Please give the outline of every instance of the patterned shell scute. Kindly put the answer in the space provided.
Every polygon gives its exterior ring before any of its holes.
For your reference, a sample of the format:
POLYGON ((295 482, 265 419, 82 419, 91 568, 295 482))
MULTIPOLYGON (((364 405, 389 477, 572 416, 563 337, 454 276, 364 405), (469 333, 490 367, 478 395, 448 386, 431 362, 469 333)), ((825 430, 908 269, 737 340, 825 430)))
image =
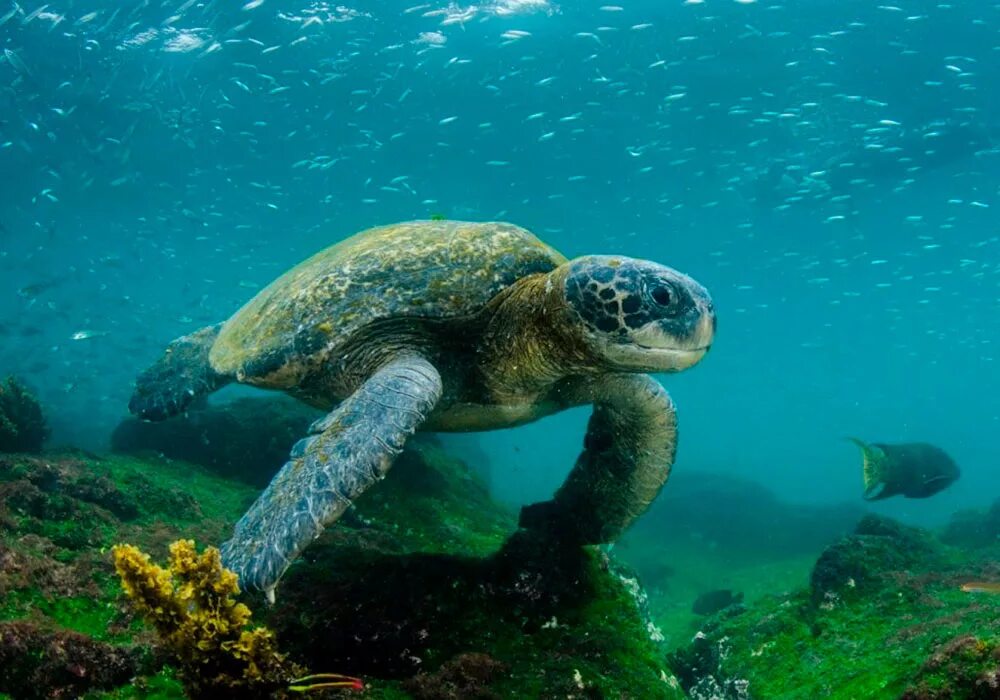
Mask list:
POLYGON ((224 325, 209 355, 214 370, 247 379, 272 375, 267 383, 293 385, 313 356, 333 350, 359 330, 376 321, 400 317, 420 317, 440 319, 470 317, 506 286, 529 274, 550 271, 566 259, 523 228, 505 223, 475 223, 448 221, 416 221, 368 229, 323 250, 282 275, 235 313, 224 325))

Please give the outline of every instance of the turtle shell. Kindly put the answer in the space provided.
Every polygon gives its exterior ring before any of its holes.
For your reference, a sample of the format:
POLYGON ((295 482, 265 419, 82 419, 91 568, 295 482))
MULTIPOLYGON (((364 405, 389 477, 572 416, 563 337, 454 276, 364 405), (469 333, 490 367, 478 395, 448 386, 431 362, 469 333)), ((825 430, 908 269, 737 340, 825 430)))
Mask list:
POLYGON ((456 319, 473 316, 496 294, 520 278, 535 273, 551 271, 566 259, 525 229, 506 223, 477 223, 450 221, 414 221, 369 229, 356 234, 320 252, 283 274, 249 301, 224 324, 209 356, 213 370, 253 383, 287 387, 295 385, 316 356, 334 351, 359 331, 376 322, 401 317, 456 319))

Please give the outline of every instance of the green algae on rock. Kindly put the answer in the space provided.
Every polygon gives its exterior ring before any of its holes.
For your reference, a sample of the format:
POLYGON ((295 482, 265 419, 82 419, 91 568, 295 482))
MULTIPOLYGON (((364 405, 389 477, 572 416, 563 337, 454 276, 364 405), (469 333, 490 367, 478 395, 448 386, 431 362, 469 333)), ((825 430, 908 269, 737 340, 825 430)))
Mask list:
POLYGON ((982 548, 1000 545, 1000 499, 997 499, 986 511, 972 510, 959 511, 952 516, 942 535, 943 541, 954 546, 972 548, 982 548))
POLYGON ((67 630, 47 630, 33 622, 16 621, 12 622, 0 622, 0 690, 5 690, 22 700, 42 699, 56 697, 77 697, 81 691, 112 688, 123 685, 150 664, 142 648, 118 646, 97 640, 87 635, 67 630))
POLYGON ((243 397, 221 404, 211 404, 161 423, 153 423, 133 418, 124 419, 112 433, 111 446, 115 452, 133 454, 154 453, 173 459, 199 464, 222 476, 235 478, 260 487, 266 486, 277 468, 286 460, 290 448, 306 431, 309 425, 323 414, 300 402, 281 396, 269 397, 243 397))
POLYGON ((996 576, 996 552, 973 558, 940 544, 930 534, 883 518, 865 517, 854 534, 830 546, 820 557, 809 587, 792 594, 765 598, 738 614, 723 613, 707 621, 691 643, 670 654, 672 666, 691 697, 813 698, 818 697, 848 698, 973 699, 998 697, 994 684, 1000 669, 1000 657, 994 652, 1000 639, 997 597, 973 597, 959 589, 962 582, 996 576))
POLYGON ((962 697, 971 700, 994 700, 1000 696, 1000 638, 985 640, 970 634, 957 636, 938 645, 920 668, 915 681, 903 694, 901 700, 949 700, 962 697))
MULTIPOLYGON (((479 480, 430 436, 421 436, 402 455, 380 489, 365 495, 343 520, 321 537, 305 561, 293 567, 273 609, 263 607, 259 598, 246 599, 296 662, 365 677, 365 698, 459 697, 559 697, 682 698, 638 602, 639 586, 597 550, 553 550, 544 542, 516 536, 516 515, 493 502, 479 480), (386 609, 405 625, 395 632, 374 616, 386 609), (349 598, 333 600, 339 591, 349 598)), ((0 620, 33 625, 44 635, 81 635, 113 658, 136 659, 131 677, 83 674, 71 692, 91 698, 182 698, 182 690, 150 631, 133 616, 121 594, 108 552, 113 544, 128 540, 161 559, 176 538, 219 543, 256 493, 241 481, 222 479, 197 466, 169 459, 118 455, 104 458, 74 451, 39 456, 13 455, 0 457, 0 620)), ((29 698, 24 679, 30 677, 40 698, 59 692, 56 673, 36 676, 0 677, 0 693, 29 698)))
MULTIPOLYGON (((508 670, 493 677, 486 690, 501 697, 597 697, 660 698, 683 697, 662 661, 662 653, 636 599, 637 583, 615 567, 602 553, 578 548, 561 549, 523 532, 516 533, 515 515, 491 501, 483 485, 433 440, 421 437, 398 462, 380 489, 358 500, 352 524, 323 536, 289 572, 268 620, 290 651, 312 667, 323 664, 357 675, 403 681, 418 674, 423 689, 434 675, 444 684, 457 682, 442 667, 453 668, 467 654, 485 654, 508 670)), ((396 685, 374 684, 375 697, 396 685)))
POLYGON ((934 567, 941 558, 929 533, 872 515, 860 519, 854 533, 827 547, 814 566, 810 581, 813 602, 818 605, 831 605, 844 596, 855 598, 866 596, 891 583, 886 572, 905 571, 915 566, 934 567))
POLYGON ((206 539, 219 538, 253 494, 252 489, 212 477, 198 468, 160 460, 144 461, 120 457, 102 458, 79 452, 58 452, 42 456, 0 455, 0 622, 6 625, 0 639, 0 657, 18 664, 17 672, 0 673, 0 691, 16 698, 75 696, 101 688, 122 698, 145 697, 146 688, 157 688, 158 697, 183 697, 157 653, 151 635, 136 624, 121 601, 108 550, 116 542, 127 539, 161 555, 169 542, 184 534, 206 539))
POLYGON ((49 433, 49 428, 44 418, 40 404, 19 380, 13 377, 7 377, 6 381, 0 382, 0 452, 39 452, 49 433))

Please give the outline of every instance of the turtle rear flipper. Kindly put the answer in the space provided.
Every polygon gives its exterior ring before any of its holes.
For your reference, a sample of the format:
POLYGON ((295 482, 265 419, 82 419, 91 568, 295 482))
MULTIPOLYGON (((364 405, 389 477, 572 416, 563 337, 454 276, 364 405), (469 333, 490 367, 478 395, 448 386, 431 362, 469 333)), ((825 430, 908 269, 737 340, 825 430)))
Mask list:
POLYGON ((170 343, 159 360, 139 375, 134 393, 129 403, 129 411, 144 420, 159 421, 181 413, 199 397, 203 397, 230 382, 231 378, 213 370, 209 362, 209 353, 222 325, 216 324, 179 338, 170 343))
POLYGON ((354 499, 385 474, 409 437, 417 430, 437 404, 442 390, 441 378, 434 366, 419 356, 406 356, 390 362, 375 373, 352 395, 310 428, 310 436, 301 440, 292 448, 291 457, 235 527, 233 537, 221 547, 223 565, 238 574, 240 587, 260 589, 273 603, 275 586, 293 559, 328 526, 340 517, 354 499))

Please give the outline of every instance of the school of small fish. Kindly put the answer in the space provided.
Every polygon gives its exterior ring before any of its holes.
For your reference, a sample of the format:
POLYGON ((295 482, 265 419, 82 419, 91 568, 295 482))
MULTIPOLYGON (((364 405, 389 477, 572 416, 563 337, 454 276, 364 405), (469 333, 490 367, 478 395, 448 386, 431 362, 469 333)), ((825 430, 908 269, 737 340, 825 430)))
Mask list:
POLYGON ((363 227, 442 212, 450 218, 507 219, 525 225, 570 254, 611 251, 674 261, 711 285, 732 324, 720 335, 720 351, 745 328, 767 328, 768 344, 838 371, 871 354, 846 339, 858 328, 902 370, 957 363, 997 375, 1000 298, 1000 2, 938 3, 913 0, 819 2, 806 13, 788 0, 676 0, 605 5, 537 0, 432 1, 418 4, 192 0, 149 0, 141 3, 0 0, 0 371, 24 374, 64 410, 67 424, 112 424, 121 417, 132 378, 168 339, 223 318, 295 260, 363 227))

